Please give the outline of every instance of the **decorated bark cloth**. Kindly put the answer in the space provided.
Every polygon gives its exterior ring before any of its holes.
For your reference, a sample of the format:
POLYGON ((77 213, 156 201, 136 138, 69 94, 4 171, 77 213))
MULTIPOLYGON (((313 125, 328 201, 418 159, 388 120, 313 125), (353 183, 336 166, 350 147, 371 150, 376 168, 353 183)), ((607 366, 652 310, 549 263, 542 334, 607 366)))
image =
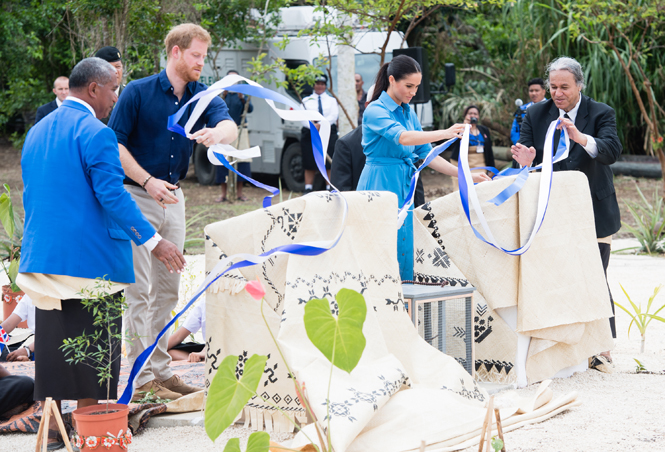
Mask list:
MULTIPOLYGON (((425 280, 441 277, 458 277, 457 269, 477 288, 480 301, 477 312, 490 312, 484 325, 477 324, 476 357, 482 365, 496 362, 514 364, 516 337, 512 339, 497 311, 516 307, 516 332, 531 337, 526 364, 526 376, 529 383, 549 378, 562 369, 579 364, 592 355, 614 348, 607 318, 612 315, 607 287, 596 240, 592 205, 587 180, 581 172, 554 172, 548 209, 544 221, 529 250, 519 257, 508 255, 479 240, 469 226, 457 193, 444 196, 416 210, 415 217, 426 228, 433 240, 442 245, 454 266, 447 268, 421 265, 419 278, 425 280), (478 341, 482 333, 488 333, 487 340, 478 341), (487 329, 483 332, 478 331, 482 325, 487 329)), ((509 185, 515 178, 506 178, 477 185, 476 189, 487 220, 495 236, 504 248, 518 248, 530 232, 535 220, 540 173, 531 175, 520 192, 498 207, 486 202, 509 185)), ((484 375, 490 381, 501 381, 503 370, 495 367, 484 375)), ((416 248, 433 249, 421 235, 416 241, 416 248)), ((472 223, 480 231, 477 219, 472 212, 472 223)))
MULTIPOLYGON (((179 400, 166 404, 162 403, 130 404, 130 424, 135 435, 142 432, 146 427, 150 418, 161 413, 170 412, 196 411, 202 409, 201 402, 193 403, 193 397, 188 396, 187 400, 179 400), (190 404, 185 404, 189 400, 190 404)), ((34 402, 31 406, 26 405, 10 412, 10 416, 0 417, 0 433, 20 432, 37 433, 42 416, 42 402, 34 402)), ((178 375, 188 384, 195 386, 203 387, 203 377, 204 363, 191 363, 183 361, 172 361, 171 366, 174 373, 178 375)), ((13 375, 22 375, 34 378, 34 362, 9 362, 2 365, 13 375)), ((121 367, 118 390, 120 394, 126 385, 131 368, 124 358, 121 367)), ((76 401, 63 401, 62 407, 64 422, 71 424, 71 414, 76 408, 76 401)))
MULTIPOLYGON (((330 395, 330 415, 333 446, 336 451, 386 450, 401 451, 418 449, 423 439, 431 446, 427 450, 453 450, 480 433, 488 396, 456 361, 427 344, 417 333, 405 309, 396 257, 397 219, 396 196, 385 192, 355 192, 344 194, 348 202, 349 212, 343 236, 337 246, 320 256, 279 256, 261 265, 246 267, 222 277, 206 292, 209 352, 205 377, 209 385, 221 360, 229 354, 240 358, 236 371, 238 378, 242 373, 243 362, 256 353, 270 356, 257 392, 261 396, 251 399, 239 421, 256 430, 292 430, 281 414, 261 398, 268 399, 303 424, 306 420, 287 370, 261 317, 261 304, 242 290, 246 281, 258 278, 267 290, 264 313, 271 330, 278 341, 293 374, 303 384, 317 420, 325 421, 331 364, 308 340, 303 323, 304 306, 313 298, 328 298, 333 314, 338 309, 334 297, 341 288, 353 289, 364 295, 368 308, 363 330, 367 344, 358 366, 349 374, 334 367, 330 395)), ((279 245, 325 240, 335 236, 340 227, 342 203, 339 196, 326 193, 314 193, 309 195, 214 224, 206 226, 206 268, 209 272, 222 257, 236 253, 259 254, 279 245)), ((573 396, 548 403, 542 412, 530 415, 537 419, 570 406, 573 396)), ((514 405, 502 411, 502 417, 516 425, 525 417, 513 416, 518 408, 514 405)), ((309 439, 299 432, 290 447, 301 447, 309 443, 309 439)), ((305 429, 312 440, 317 437, 311 423, 305 429)))

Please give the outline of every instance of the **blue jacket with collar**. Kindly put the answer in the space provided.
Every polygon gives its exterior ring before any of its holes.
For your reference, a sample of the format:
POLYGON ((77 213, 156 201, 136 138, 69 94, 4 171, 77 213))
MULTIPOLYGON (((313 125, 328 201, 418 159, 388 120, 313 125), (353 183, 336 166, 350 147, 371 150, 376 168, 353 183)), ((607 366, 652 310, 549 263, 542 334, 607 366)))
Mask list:
POLYGON ((19 271, 23 273, 38 273, 90 278, 102 277, 115 282, 134 283, 134 274, 130 238, 139 246, 155 234, 155 230, 145 218, 123 185, 124 173, 120 161, 115 133, 94 116, 84 105, 67 99, 60 108, 43 119, 29 131, 23 148, 21 161, 24 186, 25 225, 20 266, 19 271))

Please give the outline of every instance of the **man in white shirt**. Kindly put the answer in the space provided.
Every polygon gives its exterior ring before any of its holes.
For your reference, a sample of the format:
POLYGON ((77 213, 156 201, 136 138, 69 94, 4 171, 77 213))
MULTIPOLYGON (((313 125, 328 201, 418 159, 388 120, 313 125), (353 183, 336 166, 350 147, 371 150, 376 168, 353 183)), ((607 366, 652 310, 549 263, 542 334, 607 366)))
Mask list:
MULTIPOLYGON (((337 122, 339 114, 337 101, 331 96, 326 93, 328 77, 323 74, 316 78, 313 94, 303 99, 304 108, 308 110, 318 111, 330 122, 331 126, 330 138, 327 149, 326 167, 329 179, 332 159, 336 142, 338 137, 337 130, 337 122)), ((309 128, 309 123, 301 129, 301 143, 302 161, 304 170, 305 186, 304 194, 306 194, 312 191, 315 176, 318 170, 314 158, 311 142, 311 136, 309 128)), ((319 131, 319 124, 315 122, 315 126, 319 131)), ((327 185, 327 189, 331 188, 327 185)))
MULTIPOLYGON (((10 334, 20 323, 25 321, 31 333, 35 333, 35 307, 32 303, 32 301, 28 295, 24 295, 21 299, 11 315, 0 324, 6 333, 10 334)), ((26 361, 34 359, 34 343, 30 336, 29 338, 23 341, 23 345, 11 352, 7 356, 7 361, 26 361)))

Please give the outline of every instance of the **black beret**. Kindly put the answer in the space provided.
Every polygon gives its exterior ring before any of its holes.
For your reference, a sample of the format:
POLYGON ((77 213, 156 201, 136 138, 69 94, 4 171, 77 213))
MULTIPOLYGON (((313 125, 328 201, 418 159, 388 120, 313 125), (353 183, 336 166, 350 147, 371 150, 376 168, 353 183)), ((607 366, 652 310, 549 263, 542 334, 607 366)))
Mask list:
POLYGON ((327 84, 328 78, 325 74, 320 74, 322 75, 318 75, 315 79, 315 82, 322 82, 327 84))
POLYGON ((96 52, 95 57, 101 58, 101 59, 105 60, 110 63, 118 61, 121 61, 122 58, 120 52, 117 48, 111 46, 107 46, 102 48, 96 52))

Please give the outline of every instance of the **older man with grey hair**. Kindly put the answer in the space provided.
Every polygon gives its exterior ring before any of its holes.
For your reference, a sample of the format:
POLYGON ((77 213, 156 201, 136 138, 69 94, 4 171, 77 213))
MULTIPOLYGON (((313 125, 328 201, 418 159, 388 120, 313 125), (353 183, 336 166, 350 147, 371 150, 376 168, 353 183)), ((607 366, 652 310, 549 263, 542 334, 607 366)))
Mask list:
MULTIPOLYGON (((24 185, 25 226, 21 259, 17 283, 31 297, 36 308, 35 361, 35 401, 51 397, 60 405, 60 400, 78 400, 78 408, 96 404, 98 400, 116 399, 119 370, 120 347, 98 344, 112 349, 115 359, 111 367, 111 386, 100 385, 97 371, 84 363, 70 365, 61 347, 65 339, 101 331, 93 325, 96 316, 81 303, 85 293, 95 292, 96 278, 108 280, 108 285, 99 296, 108 298, 108 303, 117 303, 123 290, 134 281, 131 241, 147 249, 171 271, 182 271, 185 259, 174 244, 160 238, 123 185, 124 176, 115 134, 98 119, 108 115, 117 97, 115 92, 118 86, 115 68, 100 58, 87 58, 78 63, 70 75, 70 94, 58 110, 48 115, 28 132, 22 152, 22 174, 24 185)), ((53 421, 49 427, 49 450, 54 450, 64 445, 53 421)))
MULTIPOLYGON (((554 171, 574 170, 583 172, 588 178, 592 200, 596 231, 602 263, 606 274, 610 256, 612 235, 621 228, 620 212, 613 183, 613 174, 609 165, 616 162, 623 149, 617 134, 614 109, 605 104, 598 102, 580 93, 585 88, 582 66, 574 58, 560 57, 551 62, 548 68, 548 78, 547 83, 552 98, 530 107, 522 124, 519 142, 511 148, 513 159, 521 165, 536 165, 542 163, 545 138, 550 123, 558 118, 561 122, 554 136, 556 144, 561 134, 560 130, 564 129, 570 140, 569 154, 567 158, 554 164, 554 171)), ((609 351, 591 359, 591 366, 604 371, 611 370, 611 359, 609 351)), ((611 317, 610 324, 612 335, 616 339, 615 318, 611 317)), ((610 301, 614 312, 614 304, 610 293, 610 301)), ((552 151, 556 153, 556 145, 552 151)))

